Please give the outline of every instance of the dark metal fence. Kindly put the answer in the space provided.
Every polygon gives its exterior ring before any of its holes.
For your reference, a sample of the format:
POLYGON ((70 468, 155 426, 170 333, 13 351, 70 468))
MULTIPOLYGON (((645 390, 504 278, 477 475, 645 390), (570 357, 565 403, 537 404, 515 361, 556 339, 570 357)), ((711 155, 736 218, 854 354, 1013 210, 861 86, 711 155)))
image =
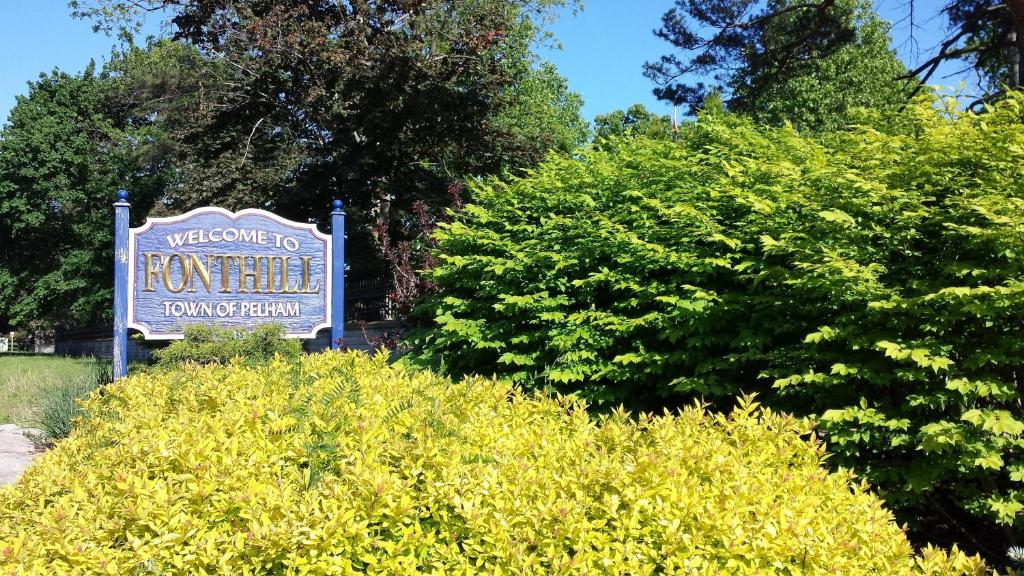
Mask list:
POLYGON ((65 329, 56 331, 55 340, 72 341, 82 341, 102 339, 110 339, 112 336, 112 326, 100 326, 76 329, 65 329))
POLYGON ((397 320, 397 312, 390 296, 392 289, 392 283, 389 277, 384 276, 345 282, 345 316, 346 322, 361 321, 370 322, 386 320, 397 320))

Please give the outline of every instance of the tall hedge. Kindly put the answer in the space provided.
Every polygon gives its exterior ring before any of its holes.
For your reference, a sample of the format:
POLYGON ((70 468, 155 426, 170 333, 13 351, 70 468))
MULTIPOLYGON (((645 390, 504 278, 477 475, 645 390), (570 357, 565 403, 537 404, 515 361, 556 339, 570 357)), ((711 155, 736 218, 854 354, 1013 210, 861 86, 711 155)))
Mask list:
POLYGON ((0 490, 0 574, 444 575, 717 574, 978 575, 985 571, 980 559, 929 547, 918 556, 881 502, 846 473, 827 473, 821 466, 825 448, 806 439, 808 423, 742 402, 730 416, 712 416, 696 405, 672 415, 630 417, 621 411, 594 420, 577 400, 528 395, 480 378, 456 382, 425 372, 410 372, 388 366, 386 355, 323 353, 289 364, 281 360, 256 368, 235 364, 143 373, 112 384, 85 404, 91 417, 35 464, 15 486, 0 490))
POLYGON ((440 266, 431 273, 443 293, 422 307, 436 322, 435 329, 420 336, 417 360, 458 373, 496 374, 521 384, 576 392, 594 403, 673 404, 696 396, 728 405, 737 393, 758 391, 773 406, 817 416, 836 458, 876 484, 922 539, 952 538, 995 557, 1024 532, 1024 450, 1020 379, 1024 376, 1024 98, 1018 92, 982 115, 960 114, 953 107, 920 102, 879 130, 860 126, 816 141, 789 129, 765 129, 727 115, 707 115, 682 129, 678 143, 632 139, 612 141, 576 157, 553 157, 527 177, 482 183, 472 192, 475 202, 438 234, 440 266))

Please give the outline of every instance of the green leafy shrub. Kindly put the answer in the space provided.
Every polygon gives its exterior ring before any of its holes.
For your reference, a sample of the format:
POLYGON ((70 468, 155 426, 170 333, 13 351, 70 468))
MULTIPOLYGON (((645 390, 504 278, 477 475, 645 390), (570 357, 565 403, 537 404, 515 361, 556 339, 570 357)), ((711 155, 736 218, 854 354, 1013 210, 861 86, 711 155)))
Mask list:
POLYGON ((820 574, 982 574, 981 560, 929 547, 917 557, 887 509, 847 473, 828 473, 820 467, 826 451, 820 443, 805 441, 810 423, 761 409, 745 400, 728 416, 712 416, 694 405, 674 415, 629 417, 623 411, 593 419, 578 400, 527 395, 479 377, 456 383, 427 372, 412 372, 388 365, 387 356, 332 352, 257 367, 209 365, 143 373, 115 383, 86 403, 92 417, 35 465, 12 488, 0 491, 0 573, 296 574, 820 574))
POLYGON ((165 348, 153 352, 158 367, 171 368, 187 363, 207 364, 212 363, 226 363, 237 357, 241 357, 245 363, 252 365, 262 364, 279 355, 289 359, 296 359, 302 352, 301 342, 296 339, 284 339, 284 329, 280 324, 269 323, 259 325, 251 329, 242 330, 199 324, 190 325, 185 328, 183 340, 173 342, 165 348))
POLYGON ((623 139, 573 158, 554 157, 526 177, 480 184, 458 219, 439 230, 438 267, 429 275, 442 292, 420 308, 436 320, 436 328, 419 336, 417 361, 459 373, 494 374, 521 384, 577 392, 594 403, 625 402, 635 406, 672 405, 698 396, 727 406, 740 391, 757 392, 771 406, 817 416, 839 464, 851 466, 877 486, 922 539, 952 538, 995 557, 1024 532, 1024 419, 1019 381, 1024 369, 1024 96, 1017 92, 984 115, 961 114, 922 101, 882 132, 865 127, 830 136, 824 144, 787 129, 763 129, 726 114, 707 115, 682 129, 678 143, 623 139))

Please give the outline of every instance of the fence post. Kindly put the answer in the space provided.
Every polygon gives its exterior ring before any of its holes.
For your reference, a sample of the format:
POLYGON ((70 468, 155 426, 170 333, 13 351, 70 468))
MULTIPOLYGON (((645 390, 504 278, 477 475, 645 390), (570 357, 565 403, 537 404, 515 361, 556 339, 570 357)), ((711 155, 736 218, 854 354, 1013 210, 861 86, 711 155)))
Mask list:
POLYGON ((331 304, 332 308, 331 329, 331 350, 337 350, 344 344, 345 268, 345 215, 341 199, 333 200, 331 217, 332 223, 332 283, 331 304))
POLYGON ((113 334, 113 379, 117 380, 127 375, 127 324, 128 272, 128 245, 129 211, 128 192, 120 189, 117 193, 117 200, 114 204, 115 218, 114 249, 114 311, 113 334))

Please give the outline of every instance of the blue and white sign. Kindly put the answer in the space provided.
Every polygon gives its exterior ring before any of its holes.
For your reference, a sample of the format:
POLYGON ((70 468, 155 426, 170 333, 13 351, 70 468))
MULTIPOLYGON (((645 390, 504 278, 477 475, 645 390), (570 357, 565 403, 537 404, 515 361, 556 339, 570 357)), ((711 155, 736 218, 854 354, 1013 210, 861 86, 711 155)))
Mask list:
POLYGON ((214 324, 227 327, 249 327, 262 322, 275 322, 285 326, 287 336, 313 338, 318 330, 331 326, 331 237, 319 232, 314 225, 291 222, 268 212, 250 209, 236 213, 208 206, 171 218, 150 218, 143 227, 129 230, 129 276, 128 327, 140 330, 147 339, 182 339, 184 326, 194 323, 214 324))
POLYGON ((340 347, 343 334, 344 276, 344 215, 340 201, 334 201, 332 216, 332 237, 318 231, 315 224, 292 222, 264 210, 249 209, 234 213, 219 207, 202 207, 179 216, 149 219, 142 227, 128 229, 128 195, 121 191, 115 204, 115 277, 114 376, 126 375, 126 337, 128 327, 140 330, 146 339, 182 339, 189 324, 206 324, 232 328, 245 328, 272 321, 284 326, 288 337, 314 338, 320 329, 331 327, 332 348, 340 347))

